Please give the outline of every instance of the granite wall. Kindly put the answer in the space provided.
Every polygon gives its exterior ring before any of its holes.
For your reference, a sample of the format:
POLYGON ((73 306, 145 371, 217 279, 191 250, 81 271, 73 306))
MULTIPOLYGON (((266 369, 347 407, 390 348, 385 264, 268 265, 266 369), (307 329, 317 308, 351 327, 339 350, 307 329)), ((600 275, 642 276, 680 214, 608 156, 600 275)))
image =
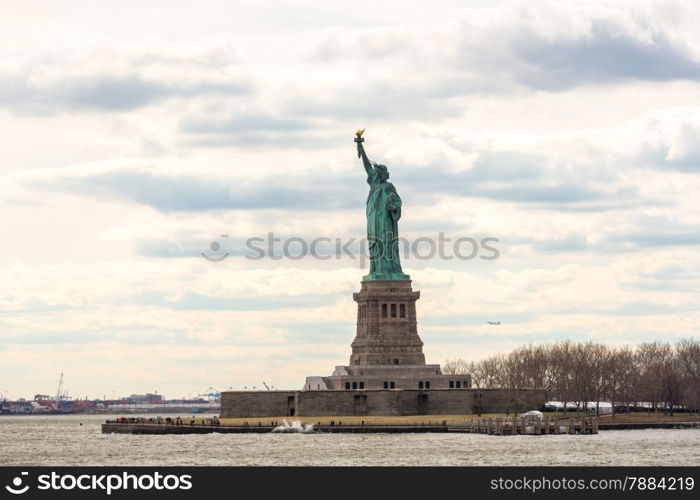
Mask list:
POLYGON ((496 413, 510 411, 524 411, 542 408, 545 402, 544 391, 537 389, 525 389, 513 390, 501 389, 405 390, 355 390, 301 391, 222 391, 222 401, 221 418, 281 417, 286 416, 330 416, 431 415, 470 414, 477 413, 481 406, 481 413, 496 413))

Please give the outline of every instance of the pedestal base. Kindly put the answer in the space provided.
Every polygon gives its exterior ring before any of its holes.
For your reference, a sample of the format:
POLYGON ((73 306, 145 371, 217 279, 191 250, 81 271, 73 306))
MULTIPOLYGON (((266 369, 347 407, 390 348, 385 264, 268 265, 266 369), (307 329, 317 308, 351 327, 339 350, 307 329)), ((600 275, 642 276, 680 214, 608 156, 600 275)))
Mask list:
POLYGON ((416 310, 415 303, 421 294, 412 290, 410 280, 367 280, 362 282, 360 293, 353 294, 353 298, 358 305, 357 314, 357 333, 352 345, 352 353, 349 364, 354 367, 372 365, 425 365, 425 359, 422 351, 423 343, 417 333, 416 310))

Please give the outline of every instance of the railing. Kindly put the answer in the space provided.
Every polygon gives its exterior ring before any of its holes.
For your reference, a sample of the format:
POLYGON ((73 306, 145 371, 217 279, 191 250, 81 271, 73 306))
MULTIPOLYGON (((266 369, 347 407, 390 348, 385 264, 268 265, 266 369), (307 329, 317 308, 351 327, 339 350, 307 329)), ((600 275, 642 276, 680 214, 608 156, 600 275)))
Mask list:
MULTIPOLYGON (((315 429, 334 429, 339 432, 343 429, 397 429, 397 431, 411 429, 431 429, 435 431, 474 433, 497 435, 598 434, 598 419, 594 417, 584 417, 567 419, 520 417, 488 417, 462 421, 437 420, 380 422, 372 421, 348 421, 336 420, 321 422, 304 422, 305 424, 312 423, 315 429)), ((138 417, 122 417, 111 420, 106 420, 106 424, 117 424, 162 427, 181 427, 247 429, 272 429, 282 425, 282 421, 272 420, 263 421, 259 420, 223 424, 216 418, 203 419, 159 417, 152 418, 138 417)))

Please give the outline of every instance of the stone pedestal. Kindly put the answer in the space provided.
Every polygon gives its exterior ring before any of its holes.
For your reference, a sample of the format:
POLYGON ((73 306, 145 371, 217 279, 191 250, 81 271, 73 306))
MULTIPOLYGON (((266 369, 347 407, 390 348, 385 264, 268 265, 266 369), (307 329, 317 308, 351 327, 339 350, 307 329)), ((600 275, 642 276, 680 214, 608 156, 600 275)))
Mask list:
POLYGON ((412 290, 410 280, 395 281, 363 281, 360 293, 354 293, 353 297, 358 306, 357 313, 357 334, 351 345, 352 349, 350 360, 350 367, 372 365, 425 365, 425 357, 422 350, 423 343, 418 335, 415 304, 420 296, 420 292, 412 290))

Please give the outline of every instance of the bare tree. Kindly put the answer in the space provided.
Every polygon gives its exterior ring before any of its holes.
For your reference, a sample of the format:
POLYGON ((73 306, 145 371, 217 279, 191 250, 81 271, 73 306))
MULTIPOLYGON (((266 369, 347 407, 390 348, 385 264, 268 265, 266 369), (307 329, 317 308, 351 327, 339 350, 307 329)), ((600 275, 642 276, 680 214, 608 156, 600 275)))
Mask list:
POLYGON ((465 374, 469 373, 468 368, 469 364, 464 360, 460 358, 446 359, 442 368, 442 373, 450 375, 458 375, 465 374))
POLYGON ((656 411, 663 402, 663 387, 660 382, 659 375, 671 346, 657 342, 640 344, 636 350, 636 362, 640 375, 638 384, 637 394, 640 400, 650 404, 650 411, 656 411))
POLYGON ((559 399, 567 409, 567 403, 574 402, 579 411, 587 411, 588 403, 595 402, 596 415, 600 415, 600 402, 611 401, 613 417, 618 407, 628 408, 641 402, 650 404, 649 411, 661 409, 672 415, 678 407, 700 411, 700 343, 693 339, 684 339, 674 346, 660 342, 644 343, 634 347, 611 348, 601 343, 577 343, 566 341, 544 346, 524 345, 506 354, 497 354, 476 362, 467 362, 459 358, 446 360, 443 370, 445 374, 470 374, 476 392, 474 411, 480 414, 482 389, 502 388, 507 401, 507 412, 518 411, 523 405, 521 389, 530 388, 544 389, 546 400, 559 399))
POLYGON ((489 389, 502 387, 502 382, 503 378, 502 371, 502 358, 499 356, 493 356, 479 362, 479 368, 482 379, 482 386, 489 389))
POLYGON ((551 389, 550 384, 551 380, 548 374, 548 370, 549 362, 547 348, 544 346, 534 346, 532 343, 519 348, 512 352, 510 356, 515 356, 518 360, 520 368, 520 374, 521 378, 518 385, 522 388, 539 388, 544 389, 547 397, 551 389))
POLYGON ((611 351, 606 345, 599 343, 589 343, 585 345, 585 349, 588 360, 588 370, 589 388, 590 400, 595 402, 596 415, 600 416, 600 403, 608 398, 610 386, 612 382, 610 372, 608 371, 609 361, 611 357, 611 351))
POLYGON ((683 396, 683 402, 687 407, 700 413, 700 341, 689 338, 683 339, 676 345, 676 353, 679 366, 682 374, 685 379, 685 392, 683 396))
POLYGON ((552 392, 557 400, 562 402, 564 411, 566 411, 567 403, 575 400, 573 375, 574 369, 574 344, 569 341, 565 341, 553 345, 549 350, 549 361, 551 373, 552 385, 552 392))
POLYGON ((628 346, 612 350, 606 364, 606 369, 609 381, 607 385, 607 395, 612 405, 612 416, 615 417, 616 409, 619 405, 626 407, 637 401, 635 391, 638 377, 635 362, 635 351, 628 346))
POLYGON ((482 363, 472 361, 468 363, 466 369, 471 377, 472 388, 476 388, 476 392, 474 396, 474 406, 473 411, 479 416, 481 416, 483 409, 483 396, 482 389, 485 378, 484 377, 482 363))

